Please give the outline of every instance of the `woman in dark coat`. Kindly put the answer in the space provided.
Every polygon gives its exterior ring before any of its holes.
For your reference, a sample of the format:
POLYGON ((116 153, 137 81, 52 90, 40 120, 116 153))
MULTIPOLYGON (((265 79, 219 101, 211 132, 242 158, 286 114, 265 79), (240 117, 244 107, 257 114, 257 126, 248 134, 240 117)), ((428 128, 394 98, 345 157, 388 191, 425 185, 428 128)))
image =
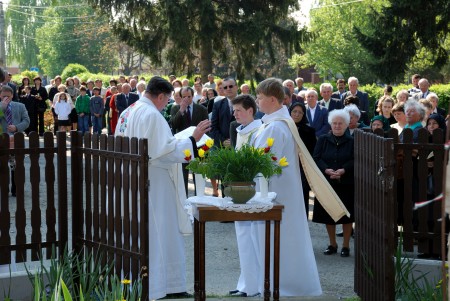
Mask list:
POLYGON ((341 250, 341 257, 348 257, 350 252, 349 243, 352 230, 352 224, 354 221, 354 154, 353 148, 354 144, 353 137, 349 135, 346 131, 350 121, 350 117, 347 111, 343 110, 334 110, 329 113, 328 120, 331 126, 331 132, 320 137, 317 142, 314 152, 313 157, 318 166, 350 213, 350 217, 344 216, 339 221, 335 222, 324 209, 316 199, 314 205, 313 222, 326 224, 326 228, 328 233, 330 244, 323 254, 328 255, 337 253, 338 247, 336 240, 336 224, 343 224, 343 247, 341 250))
MULTIPOLYGON (((300 102, 295 102, 290 106, 289 111, 291 117, 295 123, 297 127, 300 136, 308 150, 312 156, 316 143, 315 129, 309 125, 306 115, 306 108, 304 104, 300 102)), ((300 163, 300 169, 303 191, 305 206, 305 210, 307 218, 309 214, 309 197, 310 187, 306 178, 302 165, 300 163)))
POLYGON ((36 108, 37 106, 37 114, 36 119, 38 122, 38 127, 39 135, 43 137, 44 131, 44 114, 47 109, 47 104, 46 102, 48 98, 48 94, 46 88, 41 85, 42 83, 42 79, 38 76, 33 79, 33 81, 35 85, 32 89, 31 91, 31 95, 35 96, 35 99, 37 103, 36 108))

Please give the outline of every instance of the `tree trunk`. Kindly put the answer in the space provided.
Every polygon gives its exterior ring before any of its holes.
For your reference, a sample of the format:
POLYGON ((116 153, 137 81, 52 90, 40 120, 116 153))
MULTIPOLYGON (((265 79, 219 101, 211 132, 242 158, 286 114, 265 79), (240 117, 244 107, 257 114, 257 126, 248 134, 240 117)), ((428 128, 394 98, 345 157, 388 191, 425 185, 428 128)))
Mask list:
POLYGON ((201 46, 200 57, 200 70, 201 78, 203 83, 205 83, 209 80, 207 78, 208 74, 212 73, 213 66, 212 57, 213 50, 212 49, 212 42, 209 36, 205 36, 205 37, 202 42, 201 46))

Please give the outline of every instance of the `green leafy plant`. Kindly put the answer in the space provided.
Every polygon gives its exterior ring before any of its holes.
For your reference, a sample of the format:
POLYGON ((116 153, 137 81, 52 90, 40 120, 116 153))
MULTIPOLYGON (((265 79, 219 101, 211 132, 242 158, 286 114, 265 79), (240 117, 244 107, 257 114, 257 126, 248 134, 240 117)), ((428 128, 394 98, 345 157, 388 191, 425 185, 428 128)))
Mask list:
POLYGON ((413 272, 416 267, 414 260, 404 256, 402 251, 403 245, 403 239, 402 232, 400 232, 399 243, 398 243, 395 255, 395 288, 396 300, 403 301, 435 301, 442 300, 442 289, 440 284, 436 285, 430 284, 426 277, 428 273, 423 273, 418 276, 414 276, 413 272))
POLYGON ((281 174, 283 167, 288 165, 285 156, 279 160, 270 150, 270 149, 274 142, 272 138, 269 138, 267 142, 267 147, 263 148, 255 148, 246 144, 242 146, 238 151, 230 148, 222 148, 212 151, 208 158, 208 170, 207 177, 220 176, 224 183, 231 182, 252 182, 259 172, 266 178, 270 178, 271 176, 281 174))
POLYGON ((65 251, 63 255, 58 259, 51 258, 49 267, 45 266, 42 258, 40 267, 34 275, 27 269, 29 278, 32 283, 34 290, 34 300, 62 300, 61 295, 63 295, 65 300, 139 300, 142 293, 142 283, 140 278, 136 279, 132 285, 131 281, 126 279, 122 280, 118 279, 116 275, 112 275, 113 263, 102 265, 102 255, 99 251, 93 256, 93 252, 76 254, 72 252, 65 251), (112 296, 117 296, 117 298, 112 298, 112 296))

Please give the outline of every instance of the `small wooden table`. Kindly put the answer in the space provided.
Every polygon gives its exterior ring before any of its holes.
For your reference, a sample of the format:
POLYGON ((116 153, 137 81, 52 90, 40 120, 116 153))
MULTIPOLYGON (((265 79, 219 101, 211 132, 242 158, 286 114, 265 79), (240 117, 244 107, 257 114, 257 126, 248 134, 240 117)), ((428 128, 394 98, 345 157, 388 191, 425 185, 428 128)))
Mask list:
POLYGON ((274 284, 273 301, 279 301, 279 274, 280 234, 280 223, 282 216, 283 205, 274 205, 273 208, 265 212, 255 213, 247 213, 222 210, 215 206, 199 205, 192 204, 193 208, 194 222, 194 277, 195 301, 206 301, 205 284, 205 222, 236 221, 266 221, 265 240, 265 264, 264 287, 264 300, 269 301, 271 296, 270 287, 270 233, 271 221, 274 221, 274 251, 273 280, 274 284))

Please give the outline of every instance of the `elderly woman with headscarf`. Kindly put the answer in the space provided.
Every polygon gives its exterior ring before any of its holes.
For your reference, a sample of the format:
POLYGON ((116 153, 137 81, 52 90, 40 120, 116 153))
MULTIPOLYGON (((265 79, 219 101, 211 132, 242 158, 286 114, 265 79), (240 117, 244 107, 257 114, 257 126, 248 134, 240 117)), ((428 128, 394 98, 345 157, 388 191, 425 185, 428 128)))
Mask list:
MULTIPOLYGON (((303 102, 295 102, 290 106, 289 111, 290 115, 297 127, 300 136, 308 150, 312 156, 316 143, 315 129, 309 125, 306 115, 306 108, 303 102)), ((305 210, 307 218, 309 214, 309 197, 310 187, 303 169, 302 165, 300 163, 300 169, 303 191, 305 206, 305 210)))
POLYGON ((371 120, 370 127, 372 131, 379 128, 386 132, 387 131, 390 129, 390 125, 389 120, 382 115, 375 115, 371 120))
POLYGON ((314 207, 313 222, 325 224, 329 238, 329 245, 324 252, 325 255, 331 255, 337 253, 338 249, 338 245, 336 241, 336 224, 343 224, 343 247, 340 254, 343 257, 348 257, 350 253, 349 243, 352 230, 352 224, 354 221, 354 163, 354 142, 353 138, 347 131, 350 121, 350 117, 347 111, 342 110, 334 110, 329 113, 328 120, 331 127, 331 132, 324 135, 319 138, 315 147, 313 157, 320 169, 350 213, 350 217, 345 216, 335 222, 319 203, 315 201, 314 207))

